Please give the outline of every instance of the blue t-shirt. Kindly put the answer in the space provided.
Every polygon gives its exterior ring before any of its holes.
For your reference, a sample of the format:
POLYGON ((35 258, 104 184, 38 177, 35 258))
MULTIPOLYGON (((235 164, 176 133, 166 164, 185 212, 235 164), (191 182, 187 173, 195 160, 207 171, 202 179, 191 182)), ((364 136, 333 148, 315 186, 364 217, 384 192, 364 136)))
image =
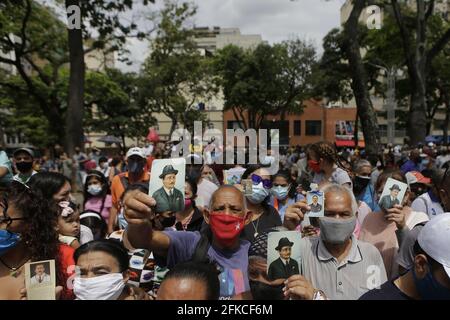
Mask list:
MULTIPOLYGON (((210 246, 207 253, 210 259, 218 264, 221 270, 219 277, 220 285, 220 299, 231 299, 233 296, 250 290, 248 278, 248 250, 250 245, 249 241, 241 240, 239 248, 235 251, 224 251, 216 249, 210 246)), ((167 266, 170 270, 175 265, 190 260, 201 237, 200 232, 163 231, 170 239, 170 244, 167 257, 167 266)))
POLYGON ((0 167, 4 167, 7 168, 8 172, 6 175, 1 178, 0 179, 0 186, 7 187, 13 178, 12 171, 12 167, 11 162, 7 155, 4 151, 0 151, 0 167))

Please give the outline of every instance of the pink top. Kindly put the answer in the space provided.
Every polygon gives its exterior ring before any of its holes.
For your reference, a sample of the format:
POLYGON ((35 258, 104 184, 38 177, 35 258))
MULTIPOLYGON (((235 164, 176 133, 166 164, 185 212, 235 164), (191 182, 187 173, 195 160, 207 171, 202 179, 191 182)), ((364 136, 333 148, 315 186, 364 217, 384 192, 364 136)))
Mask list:
MULTIPOLYGON (((102 197, 92 197, 86 202, 84 210, 93 210, 99 212, 102 206, 102 197)), ((105 220, 107 224, 110 213, 110 209, 112 208, 112 199, 111 195, 107 195, 105 199, 104 205, 103 209, 101 213, 101 215, 105 220)))

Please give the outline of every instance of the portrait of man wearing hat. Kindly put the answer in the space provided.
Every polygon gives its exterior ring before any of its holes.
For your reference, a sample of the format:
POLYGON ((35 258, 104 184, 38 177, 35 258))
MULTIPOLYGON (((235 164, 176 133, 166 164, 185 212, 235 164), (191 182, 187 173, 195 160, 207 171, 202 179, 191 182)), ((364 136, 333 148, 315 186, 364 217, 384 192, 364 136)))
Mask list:
POLYGON ((176 180, 176 176, 179 172, 171 165, 165 165, 159 178, 162 179, 163 187, 155 191, 152 196, 156 202, 156 212, 160 213, 169 211, 174 212, 182 211, 184 208, 184 197, 182 192, 175 187, 176 180))
POLYGON ((292 246, 295 244, 286 237, 284 237, 279 240, 278 245, 275 249, 279 254, 279 258, 275 260, 270 264, 268 272, 268 278, 271 280, 282 279, 286 279, 295 274, 299 274, 299 266, 297 261, 291 258, 291 254, 292 246))
POLYGON ((395 205, 399 205, 400 203, 399 199, 398 198, 399 193, 401 190, 398 184, 393 184, 391 188, 389 188, 390 192, 390 194, 382 197, 380 202, 379 204, 380 208, 387 210, 391 208, 395 205))

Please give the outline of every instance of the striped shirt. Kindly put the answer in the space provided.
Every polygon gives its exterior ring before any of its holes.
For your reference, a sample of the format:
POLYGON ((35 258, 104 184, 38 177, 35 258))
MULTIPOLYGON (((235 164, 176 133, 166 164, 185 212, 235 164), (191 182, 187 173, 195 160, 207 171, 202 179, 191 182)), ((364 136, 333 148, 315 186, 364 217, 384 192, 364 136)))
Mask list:
POLYGON ((347 257, 340 262, 329 253, 320 237, 305 237, 300 241, 301 253, 301 261, 300 272, 305 278, 311 282, 314 287, 323 291, 328 299, 337 300, 356 300, 362 295, 370 290, 378 287, 388 280, 382 258, 377 249, 372 245, 358 240, 352 235, 352 245, 347 257))

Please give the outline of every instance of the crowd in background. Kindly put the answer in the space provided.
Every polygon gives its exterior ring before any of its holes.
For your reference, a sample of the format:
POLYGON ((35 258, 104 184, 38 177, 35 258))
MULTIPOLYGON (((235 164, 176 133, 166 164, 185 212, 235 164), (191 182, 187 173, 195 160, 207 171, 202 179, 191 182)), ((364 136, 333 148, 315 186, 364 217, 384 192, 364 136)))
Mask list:
POLYGON ((158 214, 152 211, 156 200, 148 195, 152 163, 156 159, 169 158, 176 145, 172 143, 130 148, 125 154, 107 155, 96 147, 85 153, 77 147, 73 158, 58 150, 53 157, 37 157, 35 150, 20 147, 9 156, 0 150, 0 190, 3 196, 0 211, 0 299, 26 299, 22 268, 25 262, 53 259, 57 262, 58 299, 353 299, 450 299, 450 212, 450 158, 450 147, 431 143, 413 148, 389 145, 377 156, 367 156, 364 149, 337 149, 333 143, 319 142, 312 145, 280 148, 279 156, 272 150, 256 164, 249 164, 246 150, 232 150, 236 155, 243 151, 246 164, 211 164, 227 151, 211 148, 211 142, 197 150, 192 145, 187 160, 183 210, 158 214), (267 246, 268 232, 296 231, 302 236, 299 272, 287 272, 288 277, 275 279, 267 271, 267 246), (409 188, 402 202, 389 209, 380 208, 379 199, 389 177, 407 184, 409 188), (325 218, 308 218, 310 208, 304 197, 313 187, 325 193, 325 218), (245 194, 240 179, 251 179, 253 186, 251 194, 245 194), (241 174, 238 181, 227 181, 227 173, 230 169, 241 174), (268 171, 273 161, 279 161, 279 170, 275 174, 268 171), (370 270, 376 270, 375 286, 369 285, 370 270), (206 151, 200 165, 194 161, 200 151, 206 151), (69 266, 78 266, 79 273, 74 276, 75 269, 69 266), (183 280, 191 285, 180 286, 183 280), (99 263, 103 268, 92 268, 99 263))

